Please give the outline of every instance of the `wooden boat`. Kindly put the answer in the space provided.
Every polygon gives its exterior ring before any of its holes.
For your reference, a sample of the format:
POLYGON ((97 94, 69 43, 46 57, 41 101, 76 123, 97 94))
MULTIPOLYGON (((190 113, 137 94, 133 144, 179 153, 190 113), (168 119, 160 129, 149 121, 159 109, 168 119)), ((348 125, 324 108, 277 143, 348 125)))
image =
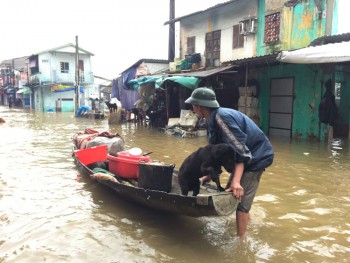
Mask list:
MULTIPOLYGON (((131 201, 153 209, 169 213, 194 217, 209 216, 223 216, 231 214, 234 212, 238 203, 231 193, 218 192, 214 186, 210 184, 201 187, 199 195, 195 196, 185 196, 181 195, 180 188, 178 182, 177 170, 172 170, 171 187, 170 192, 159 190, 146 189, 138 186, 140 180, 125 178, 113 173, 113 179, 109 176, 96 177, 95 169, 91 169, 89 165, 85 165, 80 159, 77 153, 85 150, 78 150, 74 145, 73 150, 73 157, 78 169, 82 175, 87 176, 105 186, 113 190, 114 193, 127 201, 131 201)), ((100 161, 108 162, 107 159, 100 161)))

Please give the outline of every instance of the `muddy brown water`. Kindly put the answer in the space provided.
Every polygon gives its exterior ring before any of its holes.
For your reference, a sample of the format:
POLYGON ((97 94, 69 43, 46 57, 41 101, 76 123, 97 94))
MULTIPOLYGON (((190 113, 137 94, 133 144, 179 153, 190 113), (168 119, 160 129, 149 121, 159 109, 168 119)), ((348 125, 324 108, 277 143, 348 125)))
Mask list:
MULTIPOLYGON (((209 262, 348 262, 350 253, 350 204, 349 185, 350 181, 349 140, 335 139, 331 144, 321 143, 300 142, 271 138, 276 154, 274 163, 264 174, 252 209, 247 238, 243 240, 236 239, 235 216, 194 218, 167 215, 121 200, 97 183, 79 175, 71 157, 71 139, 73 134, 86 128, 120 133, 125 140, 127 147, 139 147, 145 152, 150 152, 153 159, 175 164, 178 169, 185 157, 200 146, 207 144, 205 137, 183 138, 168 134, 158 129, 129 123, 109 126, 107 120, 97 120, 74 117, 73 113, 38 113, 0 106, 0 116, 7 122, 0 125, 0 262, 209 262)), ((222 181, 227 180, 227 174, 223 174, 222 181)))

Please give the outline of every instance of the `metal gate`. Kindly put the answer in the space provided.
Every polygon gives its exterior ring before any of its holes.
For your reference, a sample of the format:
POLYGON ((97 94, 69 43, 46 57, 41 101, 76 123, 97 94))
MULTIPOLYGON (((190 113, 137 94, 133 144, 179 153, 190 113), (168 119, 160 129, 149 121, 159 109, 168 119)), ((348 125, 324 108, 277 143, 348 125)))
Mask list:
POLYGON ((269 135, 285 137, 291 138, 292 134, 293 107, 294 91, 294 78, 280 78, 276 79, 271 79, 270 88, 270 100, 269 123, 269 135))

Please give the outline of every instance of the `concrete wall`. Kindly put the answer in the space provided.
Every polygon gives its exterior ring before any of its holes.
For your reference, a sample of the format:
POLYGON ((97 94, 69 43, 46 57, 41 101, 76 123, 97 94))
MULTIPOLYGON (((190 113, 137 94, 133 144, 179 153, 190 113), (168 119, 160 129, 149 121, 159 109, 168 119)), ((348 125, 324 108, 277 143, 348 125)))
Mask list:
MULTIPOLYGON (((75 53, 50 52, 49 52, 38 55, 39 69, 41 73, 40 78, 41 82, 51 83, 54 82, 75 82, 75 53), (69 73, 61 73, 60 62, 69 62, 69 73)), ((89 55, 83 54, 79 54, 79 60, 83 60, 84 64, 84 75, 88 74, 92 72, 91 65, 91 60, 89 55)), ((91 80, 85 79, 89 82, 91 80)))
POLYGON ((257 16, 257 8, 258 0, 241 0, 225 6, 225 7, 198 14, 181 20, 180 33, 180 53, 181 59, 184 59, 187 51, 187 37, 196 36, 195 52, 201 54, 202 58, 202 65, 205 60, 205 39, 206 33, 218 30, 221 30, 221 39, 220 62, 221 62, 250 57, 255 55, 255 44, 256 40, 255 35, 250 35, 245 37, 244 48, 234 49, 232 48, 233 44, 233 26, 239 23, 240 21, 249 16, 257 16))
POLYGON ((334 68, 333 69, 317 65, 308 65, 286 64, 282 66, 267 67, 258 71, 258 79, 261 86, 263 87, 260 91, 260 96, 259 100, 267 103, 260 103, 261 121, 261 128, 266 132, 268 131, 269 123, 269 98, 270 82, 272 78, 278 78, 282 77, 289 78, 294 78, 295 85, 294 90, 293 115, 292 130, 292 136, 297 139, 320 140, 325 140, 327 137, 327 126, 319 123, 318 114, 318 106, 325 89, 323 85, 326 80, 333 77, 334 68))
MULTIPOLYGON (((292 50, 308 46, 312 40, 325 35, 327 22, 326 0, 322 0, 322 12, 320 18, 318 11, 319 11, 314 0, 304 1, 294 6, 286 7, 284 4, 286 0, 260 0, 258 12, 259 14, 257 52, 258 55, 265 55, 275 53, 282 50, 292 50), (275 43, 264 43, 264 33, 265 16, 277 12, 281 12, 280 40, 275 43)), ((328 23, 332 23, 329 18, 328 23)))
POLYGON ((159 63, 152 63, 148 62, 147 65, 148 68, 150 72, 150 74, 158 74, 158 73, 160 74, 165 71, 169 69, 169 64, 159 63))

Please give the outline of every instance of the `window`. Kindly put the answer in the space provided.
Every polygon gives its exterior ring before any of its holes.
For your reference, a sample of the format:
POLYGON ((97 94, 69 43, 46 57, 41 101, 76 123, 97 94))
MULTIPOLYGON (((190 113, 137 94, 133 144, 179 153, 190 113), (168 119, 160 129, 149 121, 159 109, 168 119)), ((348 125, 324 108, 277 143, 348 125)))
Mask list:
POLYGON ((68 73, 69 71, 69 63, 67 62, 60 62, 60 65, 61 73, 68 73))
POLYGON ((238 24, 239 25, 234 25, 233 28, 233 49, 238 48, 240 48, 244 47, 244 35, 240 34, 240 25, 238 24))
POLYGON ((84 62, 83 60, 79 60, 78 64, 79 76, 80 82, 84 82, 85 81, 84 72, 84 62))
POLYGON ((217 30, 217 31, 210 32, 206 34, 206 67, 216 67, 220 66, 220 55, 221 35, 221 30, 217 30))
POLYGON ((191 37, 188 37, 187 40, 187 54, 194 54, 195 52, 195 36, 191 37))
POLYGON ((264 43, 268 43, 272 42, 277 41, 279 40, 280 26, 280 13, 278 12, 279 13, 274 13, 266 16, 265 19, 265 28, 264 43))

